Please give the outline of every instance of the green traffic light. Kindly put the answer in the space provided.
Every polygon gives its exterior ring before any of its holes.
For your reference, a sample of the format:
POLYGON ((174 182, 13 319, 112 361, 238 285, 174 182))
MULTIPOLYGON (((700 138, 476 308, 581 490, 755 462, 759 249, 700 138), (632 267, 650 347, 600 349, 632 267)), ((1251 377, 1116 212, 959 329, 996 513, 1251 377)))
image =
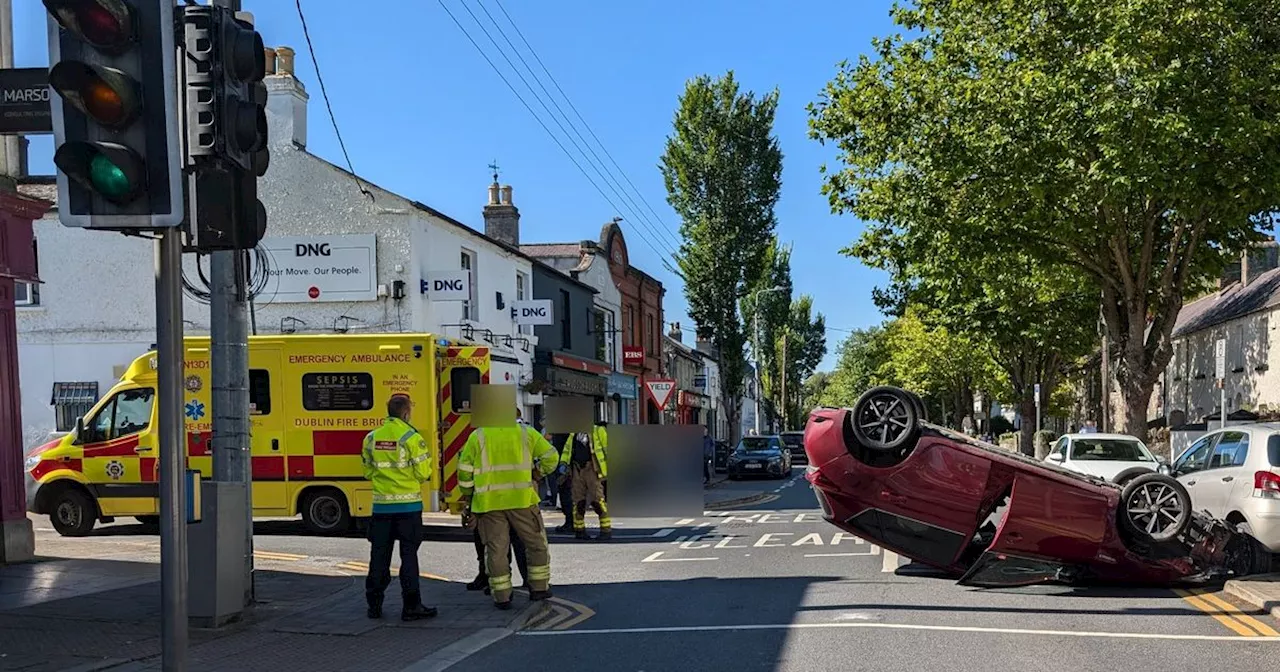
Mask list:
POLYGON ((89 166, 90 178, 95 188, 106 196, 112 198, 120 198, 132 191, 132 186, 125 172, 103 154, 97 154, 92 159, 89 166))

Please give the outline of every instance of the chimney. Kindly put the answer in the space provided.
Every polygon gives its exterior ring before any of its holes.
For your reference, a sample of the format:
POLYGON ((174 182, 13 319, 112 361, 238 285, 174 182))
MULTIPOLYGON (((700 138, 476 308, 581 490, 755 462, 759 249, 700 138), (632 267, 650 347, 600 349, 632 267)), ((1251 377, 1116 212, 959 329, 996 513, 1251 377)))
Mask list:
POLYGON ((1246 286, 1262 275, 1280 266, 1280 245, 1274 240, 1268 240, 1248 249, 1242 257, 1240 274, 1242 285, 1246 286))
POLYGON ((1226 288, 1232 284, 1240 281, 1242 273, 1242 264, 1240 259, 1238 259, 1227 263, 1223 270, 1218 282, 1218 288, 1221 290, 1226 288))
POLYGON ((512 199, 512 188, 509 184, 499 187, 495 173, 495 179, 489 188, 489 202, 483 207, 484 233, 489 237, 502 242, 513 247, 519 247, 519 211, 514 205, 512 199))
POLYGON ((698 338, 696 342, 696 349, 718 360, 719 356, 711 340, 703 338, 698 338))
POLYGON ((669 337, 675 341, 683 344, 682 335, 683 337, 682 331, 678 322, 674 322, 671 326, 669 337))
POLYGON ((263 81, 268 91, 267 112, 269 141, 272 149, 298 147, 305 149, 307 138, 307 104, 309 97, 302 83, 294 75, 294 49, 287 47, 265 48, 267 74, 263 81))

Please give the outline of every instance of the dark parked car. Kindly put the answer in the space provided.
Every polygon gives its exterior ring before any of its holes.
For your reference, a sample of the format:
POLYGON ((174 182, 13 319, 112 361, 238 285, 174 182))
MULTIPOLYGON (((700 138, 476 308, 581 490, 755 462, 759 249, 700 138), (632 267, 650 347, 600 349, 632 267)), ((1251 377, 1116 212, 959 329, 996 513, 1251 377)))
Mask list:
POLYGON ((718 439, 715 443, 715 460, 714 465, 717 472, 722 472, 727 470, 727 465, 729 457, 732 451, 732 447, 728 442, 718 439))
POLYGON ((852 409, 821 408, 811 413, 804 436, 809 462, 806 478, 814 488, 825 518, 841 528, 906 557, 958 576, 960 584, 988 587, 1091 580, 1142 583, 1170 583, 1270 571, 1271 557, 1257 540, 1212 517, 1193 511, 1187 490, 1173 478, 1159 473, 1142 474, 1122 486, 998 448, 925 421, 919 396, 893 387, 876 387, 864 393, 852 409))
POLYGON ((745 477, 758 476, 766 476, 780 480, 791 473, 791 455, 779 436, 772 436, 751 436, 742 438, 737 447, 729 456, 727 467, 728 479, 735 480, 745 477))
POLYGON ((791 452, 793 463, 807 464, 808 460, 804 448, 804 431, 786 431, 779 435, 785 445, 791 452))

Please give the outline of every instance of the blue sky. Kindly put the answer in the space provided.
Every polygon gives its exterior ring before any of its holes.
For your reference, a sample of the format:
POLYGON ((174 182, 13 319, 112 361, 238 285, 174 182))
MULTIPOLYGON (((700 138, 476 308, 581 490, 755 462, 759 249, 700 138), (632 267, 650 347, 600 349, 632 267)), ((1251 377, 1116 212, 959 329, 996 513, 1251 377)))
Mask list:
MULTIPOLYGON (((495 158, 521 212, 523 242, 570 241, 596 237, 602 223, 621 215, 633 263, 662 280, 667 287, 666 320, 691 327, 680 281, 662 266, 659 253, 672 254, 678 237, 678 219, 667 203, 658 164, 678 98, 688 78, 733 70, 745 90, 781 90, 775 130, 785 156, 782 197, 777 210, 780 238, 793 244, 792 271, 796 292, 810 294, 827 318, 829 351, 849 330, 881 321, 869 293, 885 276, 837 253, 860 233, 861 224, 850 216, 833 216, 820 190, 819 166, 833 154, 807 137, 807 106, 836 71, 836 63, 869 50, 871 36, 893 33, 886 0, 809 4, 744 0, 590 2, 583 0, 444 0, 444 4, 607 196, 602 196, 525 108, 436 0, 341 2, 337 0, 302 0, 303 11, 341 134, 357 173, 385 188, 426 203, 478 228, 495 158), (504 16, 503 7, 607 152, 601 150, 504 16), (547 88, 549 97, 511 49, 513 43, 547 88), (512 67, 480 26, 505 50, 512 67), (591 166, 600 157, 603 179, 591 166)), ((268 46, 292 46, 297 52, 297 73, 310 93, 308 149, 336 163, 345 164, 327 113, 295 5, 290 0, 244 0, 268 46)), ((16 66, 47 65, 44 6, 37 0, 14 2, 16 66)), ((52 139, 33 137, 31 173, 52 174, 52 139)))

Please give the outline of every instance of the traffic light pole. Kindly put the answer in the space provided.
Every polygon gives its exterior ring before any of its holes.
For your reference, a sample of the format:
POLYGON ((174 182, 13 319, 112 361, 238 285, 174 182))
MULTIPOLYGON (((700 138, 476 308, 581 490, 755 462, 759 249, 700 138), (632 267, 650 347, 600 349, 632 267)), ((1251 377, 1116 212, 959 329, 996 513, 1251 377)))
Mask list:
POLYGON ((159 464, 161 531, 161 585, 163 612, 161 632, 163 669, 167 672, 185 670, 188 645, 188 567, 185 483, 185 432, 183 412, 183 375, 184 369, 181 273, 182 235, 179 229, 171 228, 161 232, 155 245, 157 357, 160 456, 159 464))

